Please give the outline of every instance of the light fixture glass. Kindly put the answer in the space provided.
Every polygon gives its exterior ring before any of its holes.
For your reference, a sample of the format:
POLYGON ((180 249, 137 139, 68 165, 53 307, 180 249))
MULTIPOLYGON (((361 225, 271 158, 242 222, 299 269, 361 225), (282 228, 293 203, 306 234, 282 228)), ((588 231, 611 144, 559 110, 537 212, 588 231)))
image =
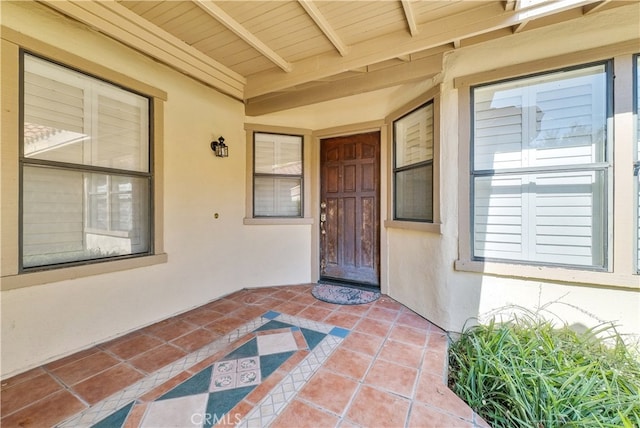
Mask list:
POLYGON ((221 135, 218 139, 211 142, 211 148, 214 152, 217 157, 228 157, 228 146, 224 143, 224 139, 221 135))

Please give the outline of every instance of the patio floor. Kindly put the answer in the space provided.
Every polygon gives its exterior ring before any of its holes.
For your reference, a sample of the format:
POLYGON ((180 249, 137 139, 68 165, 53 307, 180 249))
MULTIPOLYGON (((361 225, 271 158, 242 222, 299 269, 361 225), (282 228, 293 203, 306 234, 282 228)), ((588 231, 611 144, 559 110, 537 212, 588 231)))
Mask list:
POLYGON ((198 426, 347 427, 488 427, 486 423, 446 387, 447 336, 441 329, 385 295, 370 304, 343 306, 318 301, 310 294, 313 284, 242 290, 187 312, 94 347, 2 381, 0 426, 5 427, 83 426, 126 427, 198 426))

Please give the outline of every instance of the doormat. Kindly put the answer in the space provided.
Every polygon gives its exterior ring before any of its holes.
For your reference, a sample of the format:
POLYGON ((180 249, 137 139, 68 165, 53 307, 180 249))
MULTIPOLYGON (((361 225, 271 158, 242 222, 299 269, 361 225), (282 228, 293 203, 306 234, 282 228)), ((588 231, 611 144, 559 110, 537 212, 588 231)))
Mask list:
POLYGON ((330 303, 345 305, 353 305, 369 303, 378 299, 381 295, 379 292, 357 289, 349 287, 326 284, 317 284, 312 290, 312 295, 319 300, 330 303))

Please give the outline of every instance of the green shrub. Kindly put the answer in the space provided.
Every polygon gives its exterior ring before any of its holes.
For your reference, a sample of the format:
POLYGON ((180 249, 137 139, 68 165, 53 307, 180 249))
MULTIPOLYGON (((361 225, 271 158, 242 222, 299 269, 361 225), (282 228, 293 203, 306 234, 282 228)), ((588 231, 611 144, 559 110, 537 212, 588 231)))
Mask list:
POLYGON ((640 427, 640 364, 637 353, 626 345, 613 326, 603 326, 579 334, 567 327, 555 328, 553 324, 532 314, 516 318, 506 323, 498 323, 493 319, 489 324, 471 327, 449 349, 449 384, 452 390, 493 427, 640 427))

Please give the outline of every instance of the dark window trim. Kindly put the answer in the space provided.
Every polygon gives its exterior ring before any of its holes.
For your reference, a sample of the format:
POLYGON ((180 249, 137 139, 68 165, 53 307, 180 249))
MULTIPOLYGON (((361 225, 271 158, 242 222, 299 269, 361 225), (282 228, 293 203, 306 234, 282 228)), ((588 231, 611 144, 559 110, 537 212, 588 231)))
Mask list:
POLYGON ((432 148, 434 155, 431 159, 397 167, 397 146, 396 123, 417 111, 432 104, 434 123, 435 121, 435 105, 434 98, 432 98, 392 121, 393 143, 392 153, 393 163, 392 175, 393 187, 393 219, 397 221, 407 221, 421 223, 434 223, 434 201, 433 192, 434 194, 433 169, 435 155, 436 136, 434 135, 433 141, 434 147, 432 148), (418 169, 422 167, 432 165, 431 172, 432 191, 431 198, 431 206, 432 214, 430 219, 422 219, 403 217, 398 216, 397 212, 398 208, 397 203, 397 173, 418 169))
MULTIPOLYGON (((635 146, 634 154, 636 158, 633 164, 633 175, 635 177, 635 186, 637 186, 636 190, 640 190, 640 156, 638 152, 640 149, 640 141, 639 143, 640 131, 638 121, 640 113, 639 97, 640 95, 639 78, 640 69, 639 65, 640 59, 640 53, 632 55, 632 82, 633 88, 632 92, 633 110, 633 115, 635 116, 635 120, 633 120, 635 146)), ((640 263, 638 260, 638 252, 640 252, 640 248, 636 248, 634 259, 636 274, 640 274, 640 263)), ((640 246, 638 242, 640 239, 638 228, 638 222, 640 222, 640 218, 638 218, 634 227, 636 236, 634 240, 636 247, 640 246)), ((635 215, 637 216, 640 209, 640 197, 636 196, 635 215)))
POLYGON ((155 139, 154 126, 154 97, 145 94, 96 75, 30 51, 24 48, 19 48, 19 77, 18 148, 19 152, 18 163, 19 192, 18 197, 18 273, 26 273, 44 271, 76 266, 81 266, 120 260, 155 255, 155 215, 154 204, 155 196, 154 143, 155 139), (26 55, 57 65, 66 69, 107 83, 130 93, 146 98, 148 102, 148 139, 147 143, 148 157, 147 172, 127 170, 37 159, 32 159, 24 157, 24 119, 25 59, 26 55), (113 175, 142 177, 149 181, 148 216, 148 225, 149 247, 148 251, 123 255, 59 263, 54 263, 40 266, 24 267, 23 251, 24 241, 24 227, 23 223, 24 215, 23 207, 24 203, 24 166, 46 167, 79 172, 93 172, 113 175))

